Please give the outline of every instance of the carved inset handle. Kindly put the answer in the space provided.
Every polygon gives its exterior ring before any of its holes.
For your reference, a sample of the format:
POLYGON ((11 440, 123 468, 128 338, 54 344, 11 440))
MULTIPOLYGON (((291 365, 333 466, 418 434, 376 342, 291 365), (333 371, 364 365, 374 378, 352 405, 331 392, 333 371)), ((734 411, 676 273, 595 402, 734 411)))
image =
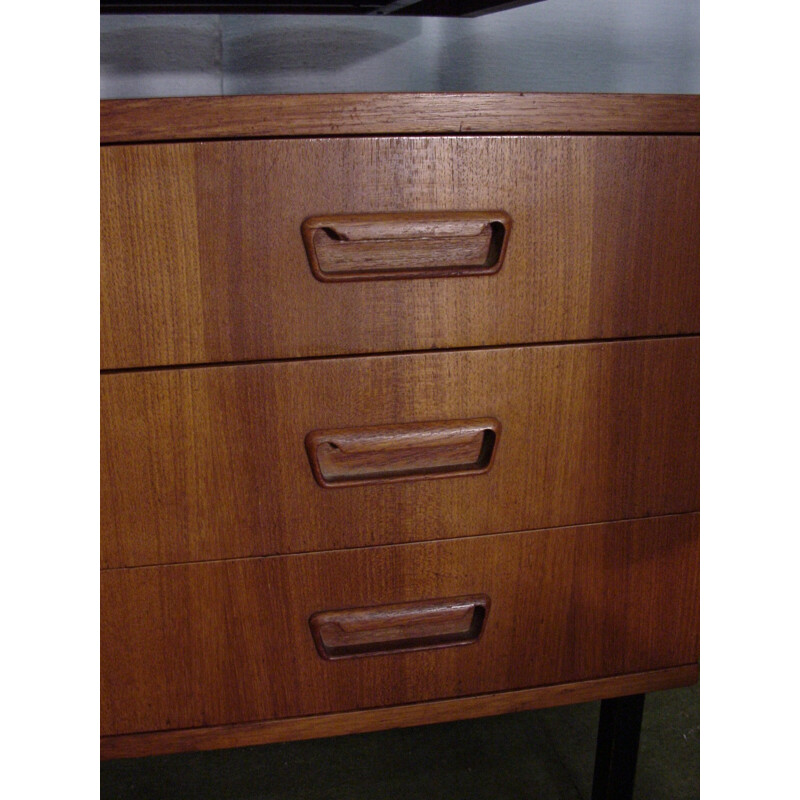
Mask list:
POLYGON ((505 212, 421 212, 414 213, 345 215, 308 218, 302 225, 302 234, 312 272, 320 281, 341 281, 482 275, 495 273, 501 268, 512 220, 505 212))
POLYGON ((368 608, 317 612, 310 617, 309 624, 319 654, 324 660, 467 644, 477 641, 482 631, 489 607, 489 599, 485 594, 465 597, 430 600, 368 608))
POLYGON ((500 429, 499 421, 490 418, 468 420, 416 423, 313 431, 306 436, 305 443, 312 470, 317 482, 324 487, 451 476, 486 472, 491 466, 500 429))

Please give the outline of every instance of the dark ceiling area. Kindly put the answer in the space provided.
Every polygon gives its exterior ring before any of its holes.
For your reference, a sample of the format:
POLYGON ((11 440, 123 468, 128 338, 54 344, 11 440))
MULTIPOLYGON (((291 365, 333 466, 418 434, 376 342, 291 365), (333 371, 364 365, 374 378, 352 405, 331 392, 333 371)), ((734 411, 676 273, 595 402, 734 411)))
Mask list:
POLYGON ((180 13, 247 14, 337 14, 393 16, 471 17, 531 4, 543 0, 461 0, 454 2, 447 0, 397 0, 362 2, 355 0, 320 0, 316 2, 284 0, 199 0, 100 0, 101 13, 126 14, 180 13))

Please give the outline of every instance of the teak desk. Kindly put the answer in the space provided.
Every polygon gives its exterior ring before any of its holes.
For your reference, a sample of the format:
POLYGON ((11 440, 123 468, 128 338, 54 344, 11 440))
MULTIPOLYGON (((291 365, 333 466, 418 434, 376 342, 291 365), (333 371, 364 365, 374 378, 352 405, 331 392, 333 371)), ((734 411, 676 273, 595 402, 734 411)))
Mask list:
POLYGON ((102 755, 108 758, 234 746, 365 731, 599 699, 604 702, 594 796, 613 796, 604 784, 632 780, 643 692, 691 684, 698 679, 699 98, 694 96, 377 94, 104 101, 101 105, 102 755))

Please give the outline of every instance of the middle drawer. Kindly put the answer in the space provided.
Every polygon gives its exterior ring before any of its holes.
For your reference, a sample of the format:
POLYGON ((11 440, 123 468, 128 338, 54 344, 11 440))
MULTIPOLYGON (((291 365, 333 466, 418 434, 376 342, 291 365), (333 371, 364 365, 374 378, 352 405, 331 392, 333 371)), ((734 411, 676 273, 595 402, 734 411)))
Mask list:
MULTIPOLYGON (((101 375, 101 555, 104 568, 310 551, 434 539, 693 511, 699 507, 698 396, 699 338, 683 338, 397 355, 109 374, 101 375), (380 461, 378 480, 336 482, 337 476, 359 470, 359 462, 335 452, 341 430, 369 439, 377 428, 400 453, 401 473, 385 479, 387 465, 380 461), (437 436, 422 458, 438 479, 403 480, 420 447, 419 433, 432 426, 437 436), (319 456, 332 479, 326 486, 313 471, 308 435, 322 430, 321 442, 333 442, 334 452, 319 456), (496 420, 490 452, 483 452, 482 438, 496 420), (449 462, 468 467, 442 476, 439 467, 449 462), (455 444, 447 438, 450 425, 456 432, 455 444), (396 436, 412 431, 408 443, 396 436)), ((384 446, 373 437, 366 448, 368 460, 384 446)))

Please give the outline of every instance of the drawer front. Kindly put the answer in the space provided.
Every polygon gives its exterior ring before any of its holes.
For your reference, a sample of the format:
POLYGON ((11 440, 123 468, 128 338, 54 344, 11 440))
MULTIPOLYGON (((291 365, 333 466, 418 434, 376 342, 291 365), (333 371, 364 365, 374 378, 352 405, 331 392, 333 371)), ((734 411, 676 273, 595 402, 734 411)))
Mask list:
MULTIPOLYGON (((559 683, 695 663, 698 659, 698 516, 681 516, 407 545, 278 557, 106 571, 102 573, 101 686, 102 731, 105 735, 261 720, 376 707, 559 683), (415 608, 419 602, 452 597, 482 598, 488 608, 479 636, 465 644, 351 657, 327 659, 319 655, 309 621, 317 613, 377 607, 376 620, 384 607, 415 608)), ((453 612, 441 621, 455 630, 460 626, 453 612)))
POLYGON ((146 366, 689 333, 699 331, 699 136, 453 136, 208 142, 104 147, 101 153, 101 365, 106 368, 146 366), (505 241, 472 234, 467 211, 507 227, 505 241), (320 237, 309 258, 301 233, 305 221, 308 243, 320 237), (458 270, 461 259, 472 266, 458 270))
POLYGON ((103 566, 118 567, 298 552, 435 539, 693 511, 699 509, 699 338, 684 338, 413 354, 108 374, 101 376, 101 517, 103 566))

